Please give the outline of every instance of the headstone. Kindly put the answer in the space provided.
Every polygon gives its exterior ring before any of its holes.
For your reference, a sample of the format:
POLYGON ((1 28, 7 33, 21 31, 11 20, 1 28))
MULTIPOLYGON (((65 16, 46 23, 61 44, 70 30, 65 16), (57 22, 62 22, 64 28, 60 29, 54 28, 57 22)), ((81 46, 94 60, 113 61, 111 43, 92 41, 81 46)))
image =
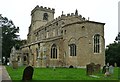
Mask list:
POLYGON ((101 66, 102 65, 98 64, 94 66, 94 72, 96 73, 100 73, 100 70, 101 66))
POLYGON ((96 65, 93 63, 91 63, 87 65, 86 68, 87 75, 91 75, 95 74, 100 73, 101 67, 101 65, 100 64, 96 64, 96 65))
POLYGON ((32 66, 29 66, 25 68, 23 74, 22 80, 32 80, 32 78, 34 70, 32 66))
POLYGON ((12 61, 12 63, 13 69, 17 69, 18 67, 18 62, 16 61, 12 61))
POLYGON ((90 64, 89 64, 85 67, 88 67, 86 69, 87 75, 92 75, 94 72, 94 64, 92 63, 90 64))
POLYGON ((111 64, 109 67, 109 73, 112 74, 114 73, 114 68, 111 64))

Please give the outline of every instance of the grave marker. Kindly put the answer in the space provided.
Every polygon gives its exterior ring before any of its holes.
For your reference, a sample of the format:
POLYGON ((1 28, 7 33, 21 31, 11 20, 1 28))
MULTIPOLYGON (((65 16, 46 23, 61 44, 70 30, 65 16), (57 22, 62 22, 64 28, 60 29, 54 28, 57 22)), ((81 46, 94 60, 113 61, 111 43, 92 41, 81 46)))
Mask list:
POLYGON ((99 64, 95 65, 94 63, 91 63, 87 65, 86 68, 87 72, 86 70, 87 74, 88 75, 92 75, 97 73, 101 73, 100 72, 101 65, 99 64))
POLYGON ((109 67, 109 73, 112 74, 114 73, 114 68, 111 64, 109 67))
POLYGON ((32 66, 29 66, 25 68, 23 74, 22 80, 32 80, 32 78, 34 70, 32 66))
POLYGON ((85 67, 87 67, 87 75, 92 75, 94 71, 94 66, 93 68, 94 64, 92 63, 90 64, 89 64, 85 67))

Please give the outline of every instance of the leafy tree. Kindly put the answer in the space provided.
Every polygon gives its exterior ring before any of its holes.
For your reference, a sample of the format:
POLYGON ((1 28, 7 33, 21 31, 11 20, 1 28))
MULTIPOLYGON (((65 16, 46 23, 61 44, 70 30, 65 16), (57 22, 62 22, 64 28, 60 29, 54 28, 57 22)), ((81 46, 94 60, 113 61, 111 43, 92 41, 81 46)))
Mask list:
POLYGON ((115 41, 120 42, 120 33, 119 31, 117 38, 116 36, 115 41))
POLYGON ((20 50, 20 48, 21 46, 26 44, 27 42, 27 40, 15 40, 15 45, 14 45, 16 49, 16 50, 20 50))
POLYGON ((1 36, 2 40, 2 56, 6 57, 6 58, 10 56, 11 49, 14 45, 15 47, 16 42, 20 40, 18 39, 19 37, 18 32, 19 34, 19 27, 16 27, 12 21, 13 20, 8 20, 8 18, 6 17, 2 17, 0 14, 0 27, 2 30, 2 38, 1 36))
POLYGON ((120 31, 119 33, 114 42, 114 43, 108 45, 105 52, 106 54, 106 63, 109 63, 114 65, 114 63, 117 63, 118 66, 120 66, 120 31))

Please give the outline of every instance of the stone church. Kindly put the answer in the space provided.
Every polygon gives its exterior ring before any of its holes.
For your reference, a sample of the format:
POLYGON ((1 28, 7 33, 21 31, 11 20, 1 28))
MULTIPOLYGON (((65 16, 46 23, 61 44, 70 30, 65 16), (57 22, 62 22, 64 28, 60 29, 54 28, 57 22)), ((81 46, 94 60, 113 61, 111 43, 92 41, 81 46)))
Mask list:
POLYGON ((54 19, 54 17, 55 9, 53 9, 37 5, 31 12, 31 23, 29 27, 29 31, 27 37, 27 44, 21 47, 21 51, 23 56, 23 64, 27 65, 31 65, 37 67, 48 67, 46 66, 53 67, 51 66, 60 67, 67 67, 71 65, 75 67, 82 67, 87 65, 85 64, 88 64, 92 62, 96 64, 101 64, 102 67, 105 63, 105 46, 104 31, 104 27, 105 23, 91 21, 88 19, 87 19, 81 15, 79 15, 77 10, 76 9, 75 13, 67 14, 66 16, 62 11, 62 15, 57 18, 54 19))

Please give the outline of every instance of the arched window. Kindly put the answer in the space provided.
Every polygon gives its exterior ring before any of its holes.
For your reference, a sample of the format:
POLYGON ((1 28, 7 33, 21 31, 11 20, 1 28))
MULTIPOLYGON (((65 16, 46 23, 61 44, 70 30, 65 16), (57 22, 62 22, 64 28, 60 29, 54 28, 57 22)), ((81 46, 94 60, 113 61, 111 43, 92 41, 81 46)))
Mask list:
POLYGON ((97 33, 94 37, 94 53, 100 53, 100 35, 98 34, 97 33))
POLYGON ((43 20, 48 20, 48 15, 49 14, 45 13, 43 15, 43 20))
POLYGON ((77 45, 73 44, 68 45, 70 46, 70 56, 76 56, 76 46, 77 45))
POLYGON ((19 57, 18 55, 17 60, 20 61, 20 56, 19 57))
POLYGON ((24 61, 28 60, 27 59, 26 55, 25 57, 24 55, 24 61))
POLYGON ((51 48, 51 58, 53 59, 57 59, 57 47, 54 43, 51 48))
POLYGON ((39 56, 39 50, 40 49, 36 48, 36 60, 39 56))

